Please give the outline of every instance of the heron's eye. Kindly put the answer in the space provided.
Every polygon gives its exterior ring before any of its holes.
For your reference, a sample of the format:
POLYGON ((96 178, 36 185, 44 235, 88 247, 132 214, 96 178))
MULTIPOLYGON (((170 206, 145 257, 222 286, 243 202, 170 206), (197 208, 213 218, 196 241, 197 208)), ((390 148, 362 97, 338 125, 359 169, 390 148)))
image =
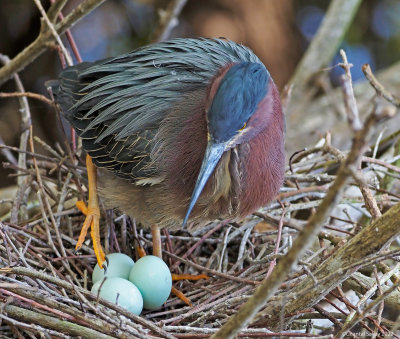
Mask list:
POLYGON ((238 130, 241 131, 242 131, 246 128, 247 124, 248 123, 244 123, 243 127, 238 130))

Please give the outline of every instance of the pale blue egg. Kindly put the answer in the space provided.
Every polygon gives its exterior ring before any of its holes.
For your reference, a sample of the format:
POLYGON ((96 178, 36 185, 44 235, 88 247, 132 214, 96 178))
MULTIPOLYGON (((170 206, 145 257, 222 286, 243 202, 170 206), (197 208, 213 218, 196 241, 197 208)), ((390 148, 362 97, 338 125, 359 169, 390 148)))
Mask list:
MULTIPOLYGON (((99 296, 104 299, 111 302, 116 304, 124 308, 137 315, 139 315, 143 308, 143 299, 141 294, 137 287, 134 284, 127 280, 119 277, 114 277, 110 278, 107 278, 102 285, 100 291, 99 296)), ((97 290, 100 288, 101 282, 100 280, 93 285, 92 290, 93 293, 97 294, 97 290)))
POLYGON ((152 310, 158 308, 168 299, 172 286, 172 280, 170 270, 163 260, 156 256, 148 255, 138 260, 132 268, 128 279, 134 284, 135 284, 140 291, 143 297, 144 308, 152 310))
POLYGON ((97 295, 98 291, 99 288, 102 282, 102 280, 97 280, 99 281, 96 281, 93 285, 91 289, 91 292, 96 295, 97 295))
POLYGON ((128 279, 130 271, 134 264, 134 261, 128 256, 124 254, 120 253, 113 253, 106 255, 109 261, 108 266, 106 261, 103 262, 103 267, 107 266, 106 274, 104 268, 101 270, 97 263, 94 269, 92 276, 92 281, 94 285, 98 281, 103 279, 105 275, 110 278, 113 277, 118 277, 128 279))

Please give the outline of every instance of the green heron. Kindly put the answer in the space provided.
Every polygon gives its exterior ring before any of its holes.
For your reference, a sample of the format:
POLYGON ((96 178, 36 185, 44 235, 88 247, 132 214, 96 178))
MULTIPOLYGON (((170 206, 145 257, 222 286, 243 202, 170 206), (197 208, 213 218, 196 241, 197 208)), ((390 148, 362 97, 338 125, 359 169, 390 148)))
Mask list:
MULTIPOLYGON (((95 62, 85 62, 63 70, 58 81, 50 84, 63 115, 71 124, 81 138, 86 153, 89 177, 89 198, 87 215, 77 247, 81 246, 87 230, 91 225, 94 248, 100 267, 104 259, 99 233, 99 212, 95 188, 96 182, 95 168, 100 168, 99 183, 100 193, 106 205, 115 207, 134 218, 145 227, 152 227, 154 238, 159 238, 159 228, 178 229, 188 224, 192 230, 218 218, 239 219, 274 199, 283 181, 284 173, 284 121, 278 91, 266 68, 252 51, 241 45, 222 39, 186 38, 153 44, 123 55, 95 62)), ((161 252, 159 243, 153 251, 159 256, 161 252)))

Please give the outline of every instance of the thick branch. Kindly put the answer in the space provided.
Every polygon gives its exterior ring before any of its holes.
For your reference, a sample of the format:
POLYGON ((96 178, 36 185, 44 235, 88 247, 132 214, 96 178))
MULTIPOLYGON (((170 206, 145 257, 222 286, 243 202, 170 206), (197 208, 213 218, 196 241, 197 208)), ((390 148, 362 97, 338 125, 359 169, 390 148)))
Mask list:
POLYGON ((311 216, 303 230, 299 234, 286 256, 282 258, 268 279, 263 281, 254 294, 239 310, 235 315, 230 318, 212 338, 217 339, 233 338, 242 328, 246 327, 260 309, 265 305, 267 301, 279 287, 291 270, 293 266, 309 246, 340 199, 349 175, 349 168, 357 165, 359 161, 365 146, 367 136, 378 118, 373 113, 366 121, 363 129, 356 133, 351 150, 346 159, 342 163, 335 180, 315 214, 311 216))
MULTIPOLYGON (((350 132, 347 121, 343 119, 345 110, 342 100, 343 93, 340 87, 319 98, 309 103, 306 109, 298 112, 294 112, 287 121, 287 129, 291 132, 287 134, 286 145, 289 155, 295 151, 311 145, 317 141, 317 135, 322 135, 329 130, 335 138, 335 147, 346 148, 350 147, 348 136, 350 132)), ((361 121, 370 112, 365 107, 376 94, 368 81, 354 83, 354 93, 358 105, 361 121)), ((398 79, 400 75, 400 62, 399 62, 377 73, 377 79, 389 90, 395 95, 400 96, 400 88, 398 79)), ((398 128, 400 121, 400 115, 397 115, 387 124, 385 134, 389 134, 395 132, 398 128)))
MULTIPOLYGON (((342 267, 351 267, 359 261, 372 254, 379 252, 385 245, 396 237, 400 232, 400 221, 398 217, 400 210, 400 203, 394 206, 381 217, 350 239, 344 246, 340 248, 330 257, 313 273, 313 277, 318 281, 317 285, 310 276, 306 278, 291 291, 295 297, 290 302, 285 305, 284 315, 287 317, 299 310, 305 309, 313 306, 321 300, 327 293, 335 288, 354 273, 355 268, 343 270, 342 267), (329 275, 332 279, 326 279, 329 275)), ((269 326, 274 327, 279 324, 279 318, 282 306, 282 302, 271 302, 262 313, 270 315, 268 322, 269 326)))
MULTIPOLYGON (((35 41, 33 42, 15 57, 7 64, 0 69, 0 85, 12 77, 14 73, 19 72, 32 62, 46 50, 55 40, 55 39, 49 29, 41 32, 35 41)), ((61 22, 55 25, 55 29, 58 34, 62 34, 66 30, 74 25, 79 20, 89 13, 106 0, 86 0, 77 7, 61 22)))
MULTIPOLYGON (((376 279, 368 277, 356 271, 351 277, 343 282, 343 287, 356 291, 362 295, 363 295, 371 288, 376 284, 376 279)), ((399 315, 400 313, 400 292, 396 289, 385 301, 385 305, 394 308, 399 315)), ((381 288, 383 292, 387 291, 390 287, 387 285, 382 285, 381 288)))
POLYGON ((4 307, 4 311, 9 317, 23 321, 26 323, 32 323, 40 325, 41 327, 53 329, 62 332, 70 334, 74 336, 80 336, 85 338, 89 338, 98 339, 98 338, 109 339, 114 338, 92 329, 63 320, 59 319, 36 312, 15 306, 11 305, 7 305, 4 307))
POLYGON ((295 112, 302 111, 304 107, 303 104, 311 99, 306 94, 310 79, 318 72, 329 64, 337 50, 362 1, 360 0, 333 0, 330 5, 323 21, 317 33, 297 67, 293 77, 289 83, 293 88, 290 100, 287 107, 287 115, 289 116, 295 112))
POLYGON ((178 18, 185 5, 188 0, 174 0, 170 2, 165 10, 159 10, 159 24, 157 28, 154 33, 153 41, 156 42, 167 40, 166 39, 170 36, 172 29, 178 25, 178 18))

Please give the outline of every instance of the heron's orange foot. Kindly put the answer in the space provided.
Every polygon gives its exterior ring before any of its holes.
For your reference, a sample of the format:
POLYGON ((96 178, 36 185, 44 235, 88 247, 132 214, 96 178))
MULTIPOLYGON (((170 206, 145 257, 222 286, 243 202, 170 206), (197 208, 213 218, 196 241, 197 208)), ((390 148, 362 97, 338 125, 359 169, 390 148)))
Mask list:
POLYGON ((99 267, 102 268, 105 260, 105 255, 101 245, 100 238, 100 228, 99 224, 100 216, 100 211, 98 206, 91 206, 87 207, 83 201, 78 201, 76 204, 77 208, 84 214, 87 216, 82 227, 75 249, 78 250, 80 249, 86 237, 87 232, 90 226, 91 230, 91 235, 93 243, 93 247, 99 267))
POLYGON ((193 306, 189 298, 186 297, 183 292, 180 291, 174 287, 171 288, 171 293, 173 294, 189 306, 191 307, 193 306))
POLYGON ((141 258, 147 255, 145 249, 139 244, 138 246, 137 244, 136 250, 139 257, 141 258))
MULTIPOLYGON (((173 281, 186 280, 192 280, 209 279, 209 277, 205 274, 195 275, 181 274, 177 274, 171 273, 172 279, 173 281)), ((173 287, 172 286, 171 292, 189 306, 192 306, 191 300, 187 298, 182 292, 177 289, 173 287)))

